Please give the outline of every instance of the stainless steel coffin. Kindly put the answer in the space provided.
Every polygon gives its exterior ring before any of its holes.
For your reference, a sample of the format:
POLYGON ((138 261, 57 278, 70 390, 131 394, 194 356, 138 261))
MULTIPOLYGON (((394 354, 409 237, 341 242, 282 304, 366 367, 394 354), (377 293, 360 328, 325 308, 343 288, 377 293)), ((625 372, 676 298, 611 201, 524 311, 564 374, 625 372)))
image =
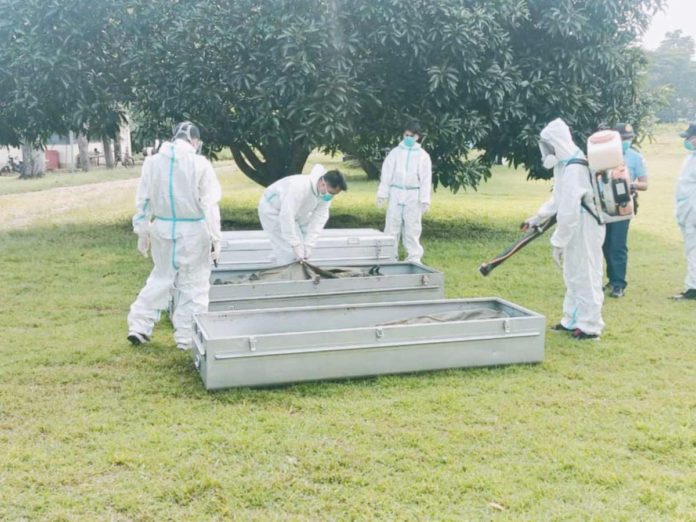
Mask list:
POLYGON ((251 310, 200 314, 195 318, 193 358, 205 386, 209 390, 230 387, 275 385, 295 382, 454 368, 541 362, 544 356, 545 317, 499 298, 480 298, 408 302, 251 310))
MULTIPOLYGON (((239 310, 244 309, 326 305, 333 304, 374 303, 393 301, 429 300, 444 298, 444 277, 442 273, 420 264, 394 262, 379 265, 379 275, 331 279, 307 280, 297 280, 247 281, 247 277, 255 272, 251 270, 238 270, 218 271, 213 274, 209 297, 209 311, 239 310)), ((343 267, 351 269, 368 269, 374 265, 348 264, 343 267)))
MULTIPOLYGON (((324 229, 321 233, 309 261, 318 264, 354 262, 382 262, 397 261, 397 249, 394 237, 373 229, 324 229)), ((227 231, 222 233, 221 247, 222 247, 221 257, 218 263, 218 269, 261 269, 277 265, 268 237, 262 229, 254 231, 227 231)))

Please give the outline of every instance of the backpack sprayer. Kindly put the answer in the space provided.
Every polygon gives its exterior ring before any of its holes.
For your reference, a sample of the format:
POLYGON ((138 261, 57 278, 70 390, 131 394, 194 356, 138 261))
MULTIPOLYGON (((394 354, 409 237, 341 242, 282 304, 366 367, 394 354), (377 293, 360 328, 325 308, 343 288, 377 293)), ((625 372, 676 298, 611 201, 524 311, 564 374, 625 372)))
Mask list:
POLYGON ((593 205, 597 210, 597 215, 593 216, 599 224, 603 224, 626 220, 633 218, 635 214, 630 188, 630 174, 624 162, 621 137, 618 132, 611 130, 603 130, 595 133, 588 138, 587 148, 592 190, 591 198, 593 205))
MULTIPOLYGON (((577 164, 587 167, 592 191, 584 195, 580 205, 596 219, 599 225, 630 219, 635 215, 630 190, 630 175, 624 163, 621 137, 618 132, 611 130, 597 131, 588 138, 587 147, 588 160, 578 159, 570 160, 565 166, 577 164)), ((492 270, 514 255, 553 226, 556 222, 556 215, 533 227, 522 237, 491 260, 482 264, 478 269, 483 276, 489 275, 492 270)))

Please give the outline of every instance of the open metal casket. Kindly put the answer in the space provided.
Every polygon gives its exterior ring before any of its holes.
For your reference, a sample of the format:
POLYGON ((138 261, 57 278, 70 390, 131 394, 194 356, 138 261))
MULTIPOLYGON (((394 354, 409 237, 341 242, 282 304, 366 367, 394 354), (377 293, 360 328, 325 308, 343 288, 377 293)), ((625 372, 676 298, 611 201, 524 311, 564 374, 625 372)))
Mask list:
POLYGON ((368 264, 351 264, 329 270, 331 275, 339 274, 334 278, 321 277, 309 267, 300 263, 263 271, 243 270, 215 271, 212 276, 209 297, 209 311, 215 311, 303 306, 313 306, 333 304, 373 303, 393 301, 428 300, 444 298, 444 277, 442 273, 420 264, 392 262, 378 265, 368 264))
MULTIPOLYGON (((320 234, 309 261, 316 264, 333 264, 351 262, 388 262, 397 260, 397 246, 394 237, 373 229, 323 229, 320 234)), ((270 241, 263 229, 253 231, 227 231, 222 233, 221 254, 217 270, 240 269, 257 269, 273 267, 277 265, 270 241)))
POLYGON ((499 298, 477 298, 427 301, 230 311, 199 314, 195 317, 193 359, 206 388, 210 390, 231 387, 276 385, 296 382, 455 368, 542 362, 544 354, 545 317, 499 298))
MULTIPOLYGON (((352 264, 341 267, 320 267, 319 270, 325 270, 342 275, 335 278, 311 277, 316 274, 310 264, 308 272, 302 273, 303 265, 299 263, 273 268, 258 270, 243 269, 231 270, 219 270, 212 273, 208 310, 213 311, 304 306, 439 299, 444 298, 444 275, 435 269, 416 263, 392 262, 384 264, 352 264)), ((178 289, 173 288, 169 311, 172 315, 179 299, 178 289)))

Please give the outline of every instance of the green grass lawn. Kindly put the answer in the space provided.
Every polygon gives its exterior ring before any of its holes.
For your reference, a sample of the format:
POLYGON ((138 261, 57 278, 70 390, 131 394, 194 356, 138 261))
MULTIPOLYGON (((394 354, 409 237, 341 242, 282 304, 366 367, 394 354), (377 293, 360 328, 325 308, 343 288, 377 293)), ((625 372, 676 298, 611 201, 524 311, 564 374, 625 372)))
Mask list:
MULTIPOLYGON (((682 521, 696 520, 696 303, 669 301, 667 297, 681 290, 685 271, 682 242, 673 218, 673 187, 684 154, 676 134, 664 131, 645 149, 652 187, 641 198, 640 214, 631 226, 627 297, 606 302, 604 316, 607 326, 601 341, 580 343, 548 332, 544 364, 302 384, 283 388, 206 393, 188 355, 174 349, 170 326, 163 320, 150 346, 135 351, 125 341, 127 310, 152 266, 136 252, 130 225, 132 192, 98 202, 99 212, 83 207, 62 218, 0 233, 0 520, 532 520, 682 521)), ((445 271, 448 297, 500 296, 546 315, 551 325, 559 319, 564 288, 545 237, 483 279, 476 268, 517 237, 516 226, 549 196, 549 182, 526 182, 524 172, 498 168, 489 184, 458 196, 438 189, 424 226, 425 263, 445 271)), ((349 191, 335 199, 330 227, 381 227, 384 212, 374 208, 375 185, 352 173, 349 191)), ((217 169, 224 187, 223 217, 226 229, 258 227, 255 206, 261 191, 228 164, 217 169)))

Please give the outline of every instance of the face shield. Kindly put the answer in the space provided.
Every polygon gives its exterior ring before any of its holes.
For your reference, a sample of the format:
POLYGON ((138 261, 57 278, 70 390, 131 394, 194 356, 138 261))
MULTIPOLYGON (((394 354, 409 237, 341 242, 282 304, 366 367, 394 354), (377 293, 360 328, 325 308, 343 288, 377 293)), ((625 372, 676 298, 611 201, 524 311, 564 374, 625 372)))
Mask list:
POLYGON ((173 140, 180 139, 184 140, 191 144, 196 150, 197 155, 201 152, 203 143, 200 137, 200 132, 197 126, 187 120, 178 124, 175 128, 173 134, 173 140))
POLYGON ((555 149, 552 144, 548 141, 543 139, 539 139, 539 146, 542 158, 542 163, 545 169, 552 169, 558 164, 558 160, 555 154, 555 149))

